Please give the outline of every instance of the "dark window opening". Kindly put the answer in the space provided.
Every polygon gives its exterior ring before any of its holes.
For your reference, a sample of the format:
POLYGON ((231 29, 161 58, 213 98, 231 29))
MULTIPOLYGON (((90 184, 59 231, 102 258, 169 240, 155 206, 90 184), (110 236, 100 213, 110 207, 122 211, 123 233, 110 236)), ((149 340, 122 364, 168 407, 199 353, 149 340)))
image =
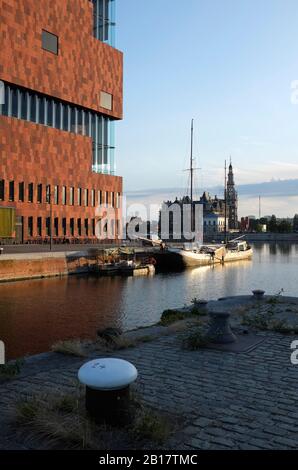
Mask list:
POLYGON ((12 201, 13 203, 14 199, 14 181, 10 181, 9 184, 9 201, 12 201))
POLYGON ((74 221, 74 220, 72 217, 70 220, 70 232, 71 236, 74 236, 74 224, 75 226, 74 221))
POLYGON ((52 53, 58 55, 58 37, 55 35, 51 33, 44 30, 42 32, 42 48, 47 51, 52 53))
POLYGON ((2 202, 5 198, 5 182, 2 178, 2 180, 0 180, 0 199, 2 202))
POLYGON ((66 236, 67 232, 67 223, 66 218, 63 218, 62 221, 62 226, 63 236, 66 236))
POLYGON ((42 184, 38 184, 37 189, 37 201, 38 203, 42 203, 42 184))
POLYGON ((37 234, 38 236, 42 236, 42 219, 43 218, 39 217, 37 219, 37 234))
POLYGON ((47 236, 51 236, 51 219, 52 218, 48 217, 46 219, 46 234, 47 236))
POLYGON ((33 217, 29 216, 31 217, 28 217, 28 236, 32 237, 33 235, 33 217))
POLYGON ((19 183, 19 201, 24 202, 24 182, 20 182, 22 183, 19 183))
POLYGON ((85 219, 85 225, 84 223, 85 227, 85 235, 88 236, 89 234, 89 228, 88 219, 85 219))
POLYGON ((33 203, 34 196, 33 192, 34 194, 34 187, 33 183, 30 183, 28 186, 28 201, 31 203, 33 203))
POLYGON ((55 232, 54 232, 57 237, 59 236, 59 220, 60 219, 56 218, 54 220, 54 228, 55 232))
POLYGON ((78 219, 77 222, 78 236, 81 236, 82 234, 82 230, 81 219, 78 219))
POLYGON ((46 203, 50 204, 51 202, 51 187, 52 186, 48 185, 46 187, 46 203))

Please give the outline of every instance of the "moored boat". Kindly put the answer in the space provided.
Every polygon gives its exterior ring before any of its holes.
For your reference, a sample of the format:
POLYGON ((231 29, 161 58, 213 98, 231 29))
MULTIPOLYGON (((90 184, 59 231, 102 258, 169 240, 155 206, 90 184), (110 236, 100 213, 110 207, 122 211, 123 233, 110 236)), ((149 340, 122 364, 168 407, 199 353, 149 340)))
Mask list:
POLYGON ((204 266, 243 260, 247 260, 251 259, 253 255, 253 251, 246 241, 232 240, 226 244, 218 245, 202 245, 197 247, 177 249, 169 248, 169 251, 181 257, 185 267, 204 266))

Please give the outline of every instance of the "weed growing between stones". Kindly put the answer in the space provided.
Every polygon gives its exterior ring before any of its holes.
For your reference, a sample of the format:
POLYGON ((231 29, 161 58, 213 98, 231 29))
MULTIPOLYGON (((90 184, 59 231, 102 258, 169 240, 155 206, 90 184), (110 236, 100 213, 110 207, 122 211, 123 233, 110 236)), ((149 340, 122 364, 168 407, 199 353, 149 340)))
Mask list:
POLYGON ((131 407, 132 419, 131 424, 123 428, 113 427, 104 424, 100 425, 95 423, 89 416, 85 409, 84 396, 81 390, 71 395, 56 396, 52 395, 30 397, 15 404, 14 418, 26 436, 37 443, 42 441, 43 448, 62 449, 92 449, 97 450, 139 448, 153 448, 157 445, 163 445, 176 429, 177 423, 173 418, 161 412, 148 407, 136 396, 132 393, 131 407))

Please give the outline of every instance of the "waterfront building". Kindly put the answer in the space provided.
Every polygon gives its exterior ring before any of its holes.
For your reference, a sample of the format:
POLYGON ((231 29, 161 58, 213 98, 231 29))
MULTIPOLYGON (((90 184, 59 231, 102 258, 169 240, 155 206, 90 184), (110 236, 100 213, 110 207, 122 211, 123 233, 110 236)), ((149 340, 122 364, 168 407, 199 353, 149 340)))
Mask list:
POLYGON ((208 237, 213 235, 220 234, 224 234, 225 230, 225 220, 224 215, 219 214, 210 212, 211 213, 208 213, 204 214, 204 235, 208 237))
POLYGON ((122 178, 115 175, 115 160, 114 126, 116 121, 122 119, 123 97, 123 54, 115 48, 115 23, 114 14, 115 0, 0 0, 1 34, 0 65, 0 89, 3 99, 0 105, 0 207, 13 208, 16 216, 15 242, 25 242, 48 241, 51 236, 58 241, 96 241, 96 206, 101 205, 112 206, 115 210, 105 229, 112 237, 121 238, 121 208, 122 178))

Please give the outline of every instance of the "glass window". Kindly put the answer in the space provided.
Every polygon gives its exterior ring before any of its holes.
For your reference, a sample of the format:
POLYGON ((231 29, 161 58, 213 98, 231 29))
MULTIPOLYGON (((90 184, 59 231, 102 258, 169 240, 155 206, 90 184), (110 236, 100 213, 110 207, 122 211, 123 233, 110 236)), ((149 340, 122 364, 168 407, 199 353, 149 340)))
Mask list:
POLYGON ((5 198, 5 182, 2 178, 2 180, 0 180, 0 199, 2 202, 5 198))
POLYGON ((61 119, 62 107, 61 103, 57 103, 56 101, 55 106, 55 128, 57 129, 61 129, 61 119))
POLYGON ((27 120, 28 105, 27 102, 27 92, 21 91, 21 97, 20 101, 21 105, 21 111, 20 115, 21 119, 27 120))
POLYGON ((33 192, 34 194, 34 184, 32 183, 31 182, 28 186, 28 201, 31 203, 33 203, 34 196, 33 192))
POLYGON ((81 206, 82 204, 82 189, 80 188, 78 188, 77 193, 78 201, 78 205, 81 206))
POLYGON ((108 147, 109 143, 108 139, 109 123, 108 119, 105 118, 104 121, 104 137, 103 135, 104 141, 104 164, 108 164, 108 147))
POLYGON ((5 85, 4 102, 4 104, 2 106, 2 111, 3 115, 8 116, 9 112, 9 99, 10 89, 8 85, 5 85))
POLYGON ((46 232, 47 236, 51 236, 51 219, 52 218, 48 217, 46 219, 46 232))
POLYGON ((59 203, 59 189, 57 185, 55 185, 54 188, 54 204, 58 205, 59 203))
POLYGON ((88 189, 85 189, 84 194, 84 202, 85 206, 88 206, 89 193, 88 189))
POLYGON ((51 187, 52 186, 48 185, 46 187, 46 203, 50 204, 51 202, 51 187))
POLYGON ((65 205, 67 204, 67 189, 64 185, 62 188, 62 204, 65 205))
POLYGON ((83 111, 80 109, 78 109, 77 112, 77 121, 78 119, 77 126, 77 133, 83 135, 83 111))
POLYGON ((41 217, 37 217, 37 234, 38 236, 42 236, 42 219, 41 217))
POLYGON ((91 116, 89 111, 88 113, 86 110, 85 115, 85 135, 90 137, 91 135, 91 131, 90 120, 91 116))
POLYGON ((41 124, 45 124, 45 98, 41 97, 40 99, 39 97, 39 123, 41 124))
POLYGON ((24 182, 20 182, 19 185, 19 201, 24 202, 24 182))
POLYGON ((33 217, 28 217, 28 236, 32 237, 33 235, 33 217))
POLYGON ((85 235, 88 236, 89 234, 89 226, 88 219, 85 219, 85 224, 84 222, 85 230, 85 235))
POLYGON ((37 97, 31 93, 30 94, 30 121, 35 122, 37 122, 37 102, 36 104, 37 97))
POLYGON ((91 191, 91 204, 93 208, 95 205, 95 191, 93 188, 91 191))
POLYGON ((58 55, 58 37, 55 35, 51 33, 44 30, 42 30, 42 48, 47 51, 52 53, 58 55))
POLYGON ((18 93, 17 89, 13 88, 11 90, 11 116, 14 117, 18 117, 18 93))
POLYGON ((59 236, 59 220, 56 216, 54 219, 54 228, 55 232, 54 230, 55 236, 59 237, 57 236, 59 236))
POLYGON ((81 236, 82 232, 82 230, 81 219, 78 219, 77 222, 78 236, 81 236))
POLYGON ((69 197, 70 195, 69 199, 69 203, 70 205, 74 205, 74 189, 72 186, 70 189, 69 197))
POLYGON ((42 184, 38 184, 37 189, 37 201, 38 203, 42 203, 42 184))
POLYGON ((52 99, 47 99, 47 125, 51 127, 53 126, 53 104, 54 104, 52 99))
POLYGON ((100 96, 100 105, 101 107, 111 111, 112 110, 113 96, 109 93, 101 91, 100 96))
POLYGON ((74 236, 74 226, 75 228, 74 220, 72 217, 70 220, 70 232, 71 236, 74 236))
POLYGON ((14 201, 14 181, 10 181, 9 184, 9 201, 14 201))
POLYGON ((61 109, 63 116, 63 130, 65 131, 69 131, 69 116, 68 105, 61 104, 61 109))
POLYGON ((70 122, 70 131, 74 133, 76 133, 76 109, 75 107, 71 107, 70 110, 71 121, 70 122))
POLYGON ((63 236, 66 236, 67 232, 67 222, 66 218, 63 218, 62 221, 62 226, 63 236))

